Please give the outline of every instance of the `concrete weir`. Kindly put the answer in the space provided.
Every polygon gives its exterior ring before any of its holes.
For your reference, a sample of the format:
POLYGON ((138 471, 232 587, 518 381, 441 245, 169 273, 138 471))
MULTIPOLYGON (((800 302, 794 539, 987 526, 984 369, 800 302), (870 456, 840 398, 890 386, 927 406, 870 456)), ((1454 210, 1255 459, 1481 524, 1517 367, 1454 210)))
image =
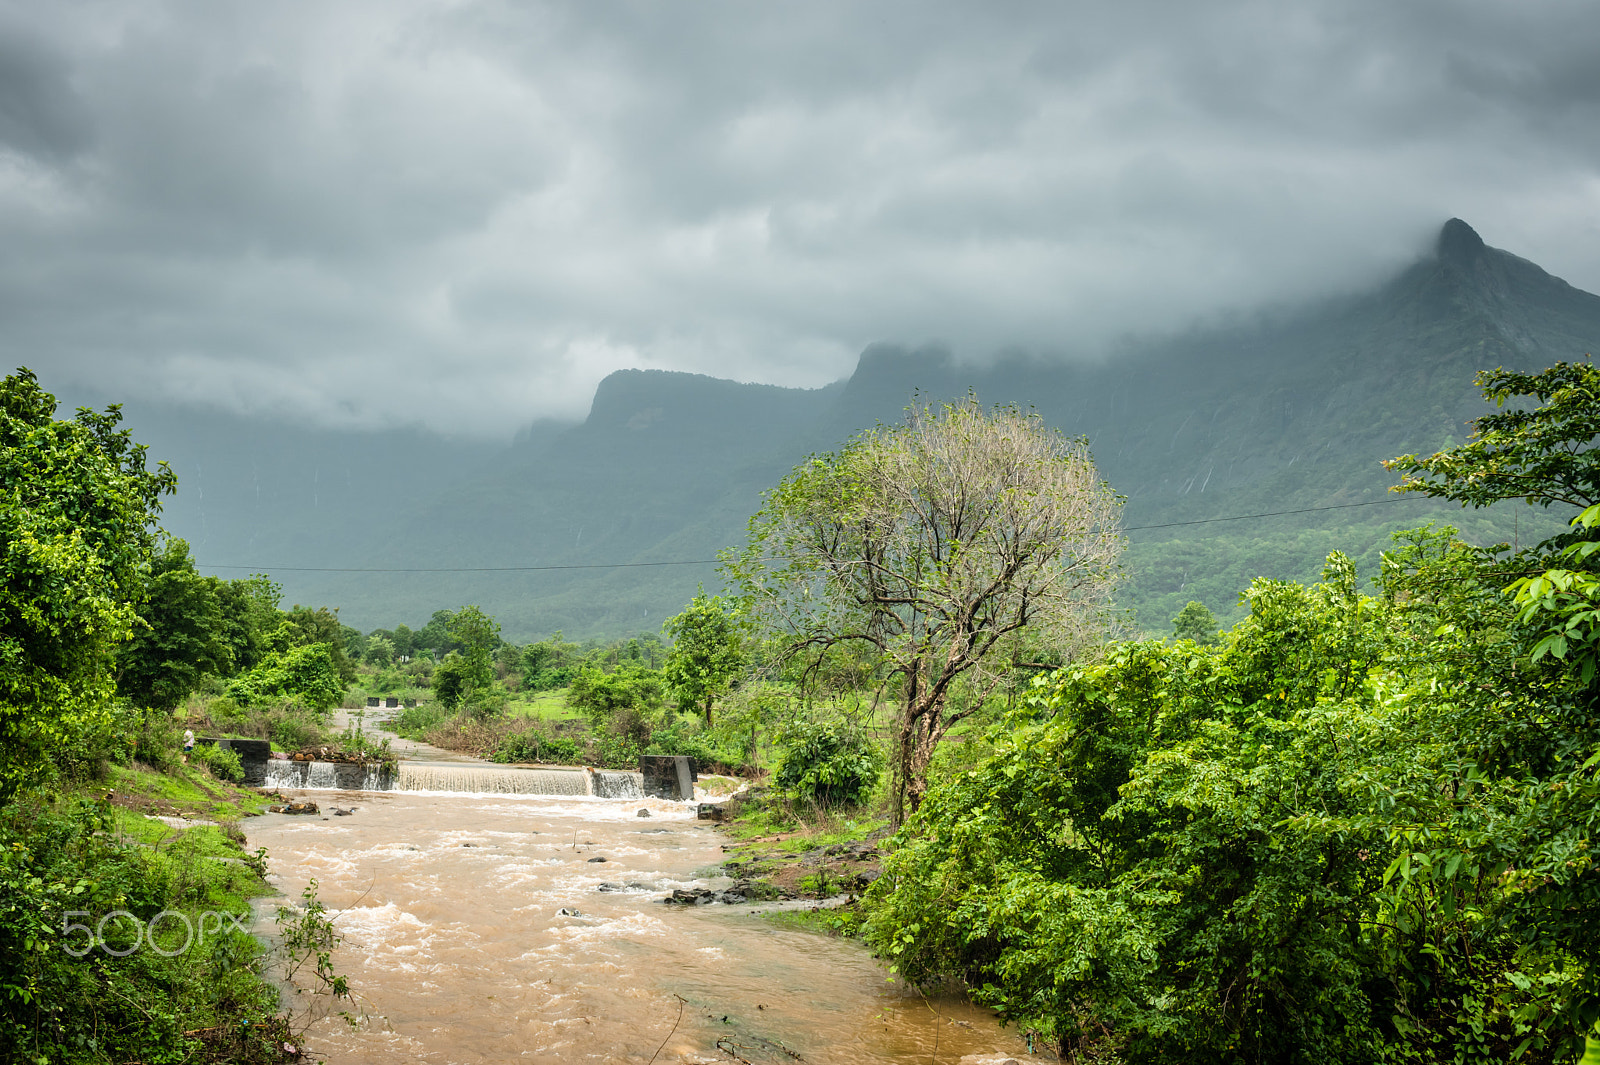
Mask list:
POLYGON ((641 774, 634 772, 586 769, 539 769, 468 763, 402 762, 391 772, 378 766, 348 765, 314 761, 304 762, 273 760, 267 765, 265 785, 273 788, 424 792, 470 794, 501 794, 640 798, 644 795, 641 774))

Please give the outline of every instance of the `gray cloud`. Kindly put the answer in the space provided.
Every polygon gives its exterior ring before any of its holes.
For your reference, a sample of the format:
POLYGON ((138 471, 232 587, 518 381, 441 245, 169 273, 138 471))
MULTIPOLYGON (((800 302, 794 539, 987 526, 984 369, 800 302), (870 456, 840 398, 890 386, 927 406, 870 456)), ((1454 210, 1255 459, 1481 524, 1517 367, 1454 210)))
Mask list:
POLYGON ((1418 254, 1448 215, 1585 288, 1600 289, 1599 24, 1580 3, 1125 3, 1117 5, 868 3, 530 4, 462 0, 260 4, 148 0, 142 3, 0 4, 0 357, 39 370, 48 384, 136 397, 160 395, 341 425, 413 419, 448 432, 505 435, 537 416, 580 416, 595 381, 620 366, 658 366, 789 384, 819 384, 845 374, 868 342, 942 340, 970 358, 1015 345, 1069 357, 1097 351, 1121 334, 1181 327, 1198 318, 1365 285, 1418 254))

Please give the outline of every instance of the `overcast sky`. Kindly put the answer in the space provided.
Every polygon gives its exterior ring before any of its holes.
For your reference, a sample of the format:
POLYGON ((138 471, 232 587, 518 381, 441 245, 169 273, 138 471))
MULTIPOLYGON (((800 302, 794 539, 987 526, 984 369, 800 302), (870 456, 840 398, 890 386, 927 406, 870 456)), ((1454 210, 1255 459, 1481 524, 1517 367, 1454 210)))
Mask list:
POLYGON ((1178 327, 1207 316, 1368 285, 1422 253, 1446 217, 1463 216, 1486 238, 1591 291, 1600 290, 1600 25, 1590 2, 1062 3, 502 3, 465 0, 0 2, 0 353, 39 372, 47 387, 138 398, 158 395, 339 425, 413 419, 450 433, 506 436, 538 416, 582 417, 596 381, 621 366, 677 369, 809 387, 846 375, 867 343, 940 341, 974 359, 1008 346, 1079 358, 1121 334, 1178 327))

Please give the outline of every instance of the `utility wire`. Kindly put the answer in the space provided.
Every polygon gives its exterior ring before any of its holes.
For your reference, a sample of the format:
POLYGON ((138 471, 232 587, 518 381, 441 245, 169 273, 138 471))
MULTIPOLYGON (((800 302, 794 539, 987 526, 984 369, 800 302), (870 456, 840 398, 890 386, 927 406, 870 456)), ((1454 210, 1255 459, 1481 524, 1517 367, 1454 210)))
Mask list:
MULTIPOLYGON (((531 572, 652 567, 718 564, 723 560, 715 559, 618 563, 488 567, 421 567, 407 568, 299 567, 279 566, 205 565, 206 569, 265 572, 394 573, 464 573, 531 572)), ((1217 517, 1205 519, 1123 528, 1124 532, 1144 531, 1243 520, 1295 515, 1407 501, 1407 497, 1391 497, 1383 499, 1275 512, 1217 517)))
POLYGON ((1407 501, 1407 497, 1398 496, 1362 502, 1332 505, 1277 512, 1229 516, 1126 528, 1124 532, 1151 530, 1232 521, 1301 514, 1384 504, 1407 501))

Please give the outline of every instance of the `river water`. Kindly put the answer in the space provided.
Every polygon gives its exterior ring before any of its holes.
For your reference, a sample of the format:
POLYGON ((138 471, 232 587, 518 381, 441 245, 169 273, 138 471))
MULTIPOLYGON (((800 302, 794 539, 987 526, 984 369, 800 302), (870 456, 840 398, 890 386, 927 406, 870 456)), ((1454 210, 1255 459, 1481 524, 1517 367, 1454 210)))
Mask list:
POLYGON ((781 926, 752 912, 761 906, 675 906, 658 901, 675 886, 720 887, 721 836, 680 802, 575 796, 306 791, 323 808, 356 806, 354 815, 322 818, 268 815, 248 821, 250 847, 266 846, 272 885, 294 899, 313 877, 343 939, 333 963, 358 993, 356 1026, 332 1013, 310 1024, 306 1048, 329 1063, 651 1062, 751 1062, 996 1062, 1027 1057, 1017 1032, 1000 1029, 991 1014, 951 995, 926 1000, 893 981, 859 944, 781 926))

